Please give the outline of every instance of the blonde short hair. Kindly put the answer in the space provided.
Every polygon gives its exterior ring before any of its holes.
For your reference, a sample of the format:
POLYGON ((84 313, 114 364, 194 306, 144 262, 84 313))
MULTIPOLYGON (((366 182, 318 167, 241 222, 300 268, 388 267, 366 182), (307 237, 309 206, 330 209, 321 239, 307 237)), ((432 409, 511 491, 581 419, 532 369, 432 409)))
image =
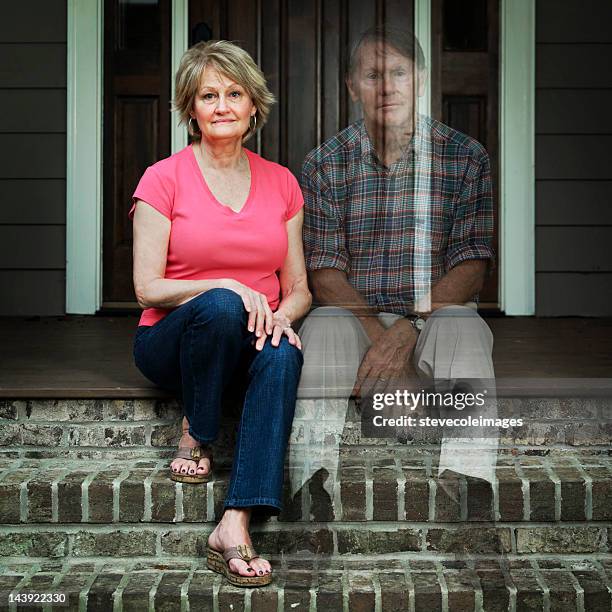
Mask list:
POLYGON ((199 42, 187 50, 182 57, 175 79, 175 98, 173 102, 174 110, 178 111, 181 123, 187 124, 190 135, 197 141, 202 137, 196 125, 194 131, 190 119, 202 74, 207 66, 213 66, 223 75, 233 80, 244 88, 256 107, 256 129, 251 124, 243 137, 243 143, 265 125, 272 105, 275 101, 273 94, 268 90, 265 76, 248 52, 236 44, 225 40, 213 40, 206 42, 199 42))

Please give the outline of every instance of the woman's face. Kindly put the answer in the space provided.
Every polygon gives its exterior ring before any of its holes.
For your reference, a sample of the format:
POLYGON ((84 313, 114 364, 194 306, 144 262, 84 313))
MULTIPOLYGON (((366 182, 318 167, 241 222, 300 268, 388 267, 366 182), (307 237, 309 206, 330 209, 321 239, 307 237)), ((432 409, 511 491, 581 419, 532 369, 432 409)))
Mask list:
POLYGON ((256 109, 251 98, 243 87, 221 73, 215 67, 207 66, 203 72, 193 106, 192 117, 198 124, 204 140, 211 141, 241 139, 248 130, 252 115, 256 114, 256 109))

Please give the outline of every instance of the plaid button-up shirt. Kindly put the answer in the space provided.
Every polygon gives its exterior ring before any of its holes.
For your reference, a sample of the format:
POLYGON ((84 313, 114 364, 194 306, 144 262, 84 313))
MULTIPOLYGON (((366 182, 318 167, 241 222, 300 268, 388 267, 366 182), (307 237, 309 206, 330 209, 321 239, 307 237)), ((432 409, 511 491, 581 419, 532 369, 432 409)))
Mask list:
POLYGON ((491 246, 494 223, 489 161, 487 153, 477 141, 433 119, 419 116, 414 136, 399 159, 389 169, 378 160, 363 121, 352 124, 308 154, 303 165, 301 184, 305 200, 304 243, 307 270, 334 268, 346 272, 349 282, 378 311, 406 315, 416 310, 429 310, 430 288, 450 269, 465 260, 482 259, 495 260, 491 246))

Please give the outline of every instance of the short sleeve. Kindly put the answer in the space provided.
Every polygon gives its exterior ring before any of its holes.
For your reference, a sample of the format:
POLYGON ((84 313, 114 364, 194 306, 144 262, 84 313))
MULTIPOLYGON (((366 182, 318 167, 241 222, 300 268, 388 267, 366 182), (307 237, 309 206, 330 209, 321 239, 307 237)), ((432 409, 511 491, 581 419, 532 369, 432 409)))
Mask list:
POLYGON ((133 203, 129 213, 129 218, 133 219, 137 199, 145 202, 169 219, 172 220, 173 194, 174 190, 168 179, 160 175, 154 166, 150 166, 145 172, 138 184, 132 198, 133 203))
POLYGON ((306 162, 301 177, 301 181, 305 204, 303 235, 306 267, 310 271, 329 268, 336 269, 348 273, 350 267, 343 224, 344 215, 340 209, 340 203, 332 196, 319 167, 314 169, 306 162))
POLYGON ((488 260, 489 274, 495 266, 495 255, 492 248, 494 225, 493 200, 492 193, 489 160, 484 152, 482 157, 478 160, 474 160, 471 171, 464 184, 449 238, 445 264, 447 271, 464 261, 480 259, 488 260))
POLYGON ((288 184, 287 195, 287 202, 286 221, 292 218, 304 207, 304 200, 303 195, 297 180, 293 174, 287 169, 287 180, 288 184))

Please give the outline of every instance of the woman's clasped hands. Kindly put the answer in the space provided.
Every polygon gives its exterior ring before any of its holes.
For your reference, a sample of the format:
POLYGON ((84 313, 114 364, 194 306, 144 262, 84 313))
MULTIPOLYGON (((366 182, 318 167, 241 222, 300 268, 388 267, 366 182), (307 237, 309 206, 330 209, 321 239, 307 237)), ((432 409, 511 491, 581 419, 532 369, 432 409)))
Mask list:
POLYGON ((275 347, 279 345, 282 336, 286 335, 290 344, 301 350, 302 346, 299 336, 291 327, 291 321, 286 314, 280 311, 272 312, 265 294, 258 292, 239 282, 232 279, 224 279, 222 287, 237 293, 242 299, 245 308, 248 314, 247 329, 256 335, 255 347, 258 351, 262 350, 267 337, 271 335, 271 344, 275 347))

